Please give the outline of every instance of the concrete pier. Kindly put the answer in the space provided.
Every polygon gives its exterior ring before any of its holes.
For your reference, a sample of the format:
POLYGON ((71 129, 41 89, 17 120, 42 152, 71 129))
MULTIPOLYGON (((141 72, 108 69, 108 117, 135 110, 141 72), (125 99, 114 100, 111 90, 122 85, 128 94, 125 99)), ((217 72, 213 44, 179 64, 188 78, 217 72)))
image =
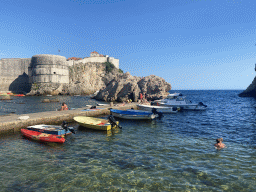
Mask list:
POLYGON ((4 116, 0 116, 0 134, 9 134, 17 132, 21 131, 19 130, 28 126, 39 124, 61 124, 63 121, 72 122, 74 116, 92 116, 109 115, 110 113, 109 109, 111 108, 116 109, 120 109, 124 110, 126 109, 137 108, 137 103, 131 103, 129 104, 125 104, 124 106, 120 105, 116 106, 112 106, 108 105, 104 106, 97 106, 97 108, 101 110, 89 111, 83 111, 84 109, 88 109, 88 107, 80 108, 72 110, 62 111, 50 111, 44 112, 34 113, 19 115, 13 114, 4 116), (21 119, 18 118, 22 116, 29 116, 29 118, 20 120, 21 119))

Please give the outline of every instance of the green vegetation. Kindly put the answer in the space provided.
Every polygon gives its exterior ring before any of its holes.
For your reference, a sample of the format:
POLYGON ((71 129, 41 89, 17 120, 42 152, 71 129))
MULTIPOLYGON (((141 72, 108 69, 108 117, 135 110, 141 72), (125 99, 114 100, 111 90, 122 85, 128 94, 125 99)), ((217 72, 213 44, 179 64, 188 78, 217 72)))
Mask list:
POLYGON ((119 69, 119 73, 123 73, 123 70, 119 69))
MULTIPOLYGON (((104 64, 106 65, 106 69, 105 67, 106 72, 109 72, 107 73, 112 72, 112 70, 116 67, 110 62, 105 62, 104 64)), ((123 73, 123 70, 119 69, 119 71, 118 69, 119 73, 123 73)))
POLYGON ((106 66, 106 72, 112 72, 112 70, 116 67, 110 62, 106 62, 104 63, 106 66))

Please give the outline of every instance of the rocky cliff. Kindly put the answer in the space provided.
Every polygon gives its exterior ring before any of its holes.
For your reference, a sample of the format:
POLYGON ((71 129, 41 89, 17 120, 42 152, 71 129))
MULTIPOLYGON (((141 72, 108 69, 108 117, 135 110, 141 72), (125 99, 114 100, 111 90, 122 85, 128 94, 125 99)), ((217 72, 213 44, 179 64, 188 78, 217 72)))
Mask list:
POLYGON ((239 94, 240 97, 256 97, 256 77, 255 77, 251 84, 250 84, 246 90, 239 94))
POLYGON ((110 73, 106 69, 106 65, 102 63, 88 63, 86 64, 80 63, 69 67, 69 84, 60 85, 51 83, 46 84, 33 84, 31 91, 28 95, 46 95, 44 94, 58 95, 62 94, 69 95, 89 95, 99 91, 95 98, 95 99, 99 100, 108 101, 117 101, 121 102, 130 99, 137 101, 140 93, 144 93, 149 100, 159 99, 168 95, 168 91, 171 90, 171 85, 164 80, 163 78, 152 75, 145 77, 140 77, 132 76, 129 72, 125 73, 121 73, 118 69, 114 68, 110 73))
POLYGON ((164 80, 163 78, 153 75, 148 76, 143 78, 130 75, 129 71, 127 73, 119 75, 115 77, 108 83, 107 84, 105 88, 101 89, 97 95, 96 94, 95 99, 99 100, 108 101, 120 101, 118 102, 126 101, 129 99, 131 99, 136 102, 138 100, 140 92, 141 93, 146 94, 146 98, 149 100, 161 99, 159 98, 165 97, 169 94, 168 91, 171 90, 171 85, 164 80))

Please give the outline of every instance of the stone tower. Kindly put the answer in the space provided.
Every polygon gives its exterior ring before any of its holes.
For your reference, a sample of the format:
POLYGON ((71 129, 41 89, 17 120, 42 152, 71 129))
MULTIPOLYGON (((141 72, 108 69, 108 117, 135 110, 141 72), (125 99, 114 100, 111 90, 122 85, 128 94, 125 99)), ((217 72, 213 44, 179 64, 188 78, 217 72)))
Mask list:
POLYGON ((41 54, 42 55, 38 55, 32 56, 31 63, 31 64, 28 70, 30 83, 38 83, 42 84, 45 83, 68 84, 69 82, 69 76, 68 65, 64 56, 55 55, 41 54))

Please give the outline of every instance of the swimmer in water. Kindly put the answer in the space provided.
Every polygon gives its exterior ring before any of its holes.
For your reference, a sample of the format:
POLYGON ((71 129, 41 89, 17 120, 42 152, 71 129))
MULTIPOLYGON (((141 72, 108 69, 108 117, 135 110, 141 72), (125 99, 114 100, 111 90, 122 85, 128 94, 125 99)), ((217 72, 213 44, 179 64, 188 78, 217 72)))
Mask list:
POLYGON ((217 149, 221 149, 226 147, 224 143, 222 143, 223 139, 224 138, 218 138, 220 139, 216 139, 216 144, 214 144, 215 148, 217 149))

